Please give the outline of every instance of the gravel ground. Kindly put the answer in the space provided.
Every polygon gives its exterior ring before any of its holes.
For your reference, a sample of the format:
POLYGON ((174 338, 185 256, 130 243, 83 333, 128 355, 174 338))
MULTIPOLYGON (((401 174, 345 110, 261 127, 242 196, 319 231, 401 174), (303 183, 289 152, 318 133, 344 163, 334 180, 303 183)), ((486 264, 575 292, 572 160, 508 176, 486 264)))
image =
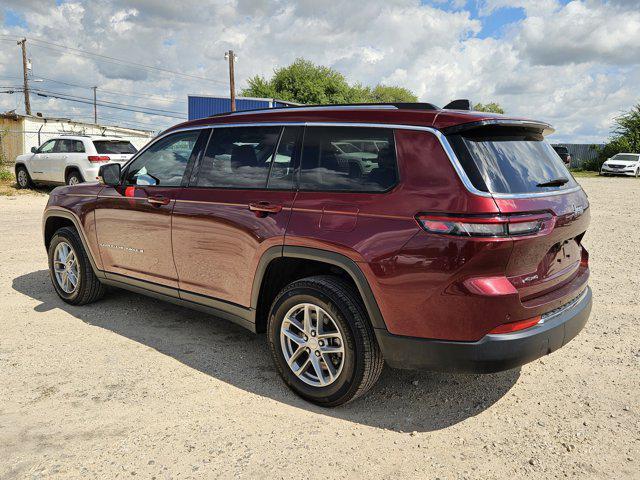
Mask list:
POLYGON ((342 408, 326 410, 301 401, 284 387, 272 366, 264 340, 222 320, 115 289, 102 301, 89 307, 69 307, 55 296, 46 271, 46 256, 41 242, 40 219, 47 196, 0 197, 0 251, 3 257, 0 278, 0 478, 215 478, 492 478, 521 477, 640 478, 640 348, 638 344, 640 315, 640 211, 638 204, 640 181, 624 178, 582 178, 592 206, 592 225, 584 240, 591 254, 594 309, 585 330, 564 349, 522 368, 488 376, 404 372, 385 369, 379 384, 364 398, 342 408))

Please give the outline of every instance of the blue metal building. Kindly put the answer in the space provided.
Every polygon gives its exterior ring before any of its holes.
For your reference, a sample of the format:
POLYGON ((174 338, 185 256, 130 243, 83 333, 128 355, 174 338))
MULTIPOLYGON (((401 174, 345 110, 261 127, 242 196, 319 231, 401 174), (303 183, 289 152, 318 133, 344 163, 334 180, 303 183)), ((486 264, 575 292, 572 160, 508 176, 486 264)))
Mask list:
MULTIPOLYGON (((231 112, 231 107, 230 98, 225 97, 194 95, 188 95, 188 119, 193 120, 208 117, 217 114, 231 112)), ((236 111, 281 107, 292 106, 297 104, 269 98, 258 98, 236 97, 236 111)))

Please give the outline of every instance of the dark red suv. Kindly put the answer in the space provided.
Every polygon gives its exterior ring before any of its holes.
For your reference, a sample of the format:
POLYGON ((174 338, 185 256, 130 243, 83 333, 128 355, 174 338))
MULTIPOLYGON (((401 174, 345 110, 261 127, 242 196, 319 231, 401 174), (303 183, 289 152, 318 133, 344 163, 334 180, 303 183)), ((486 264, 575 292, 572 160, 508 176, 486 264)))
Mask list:
POLYGON ((562 347, 583 328, 591 310, 588 255, 581 243, 589 222, 588 198, 543 136, 552 129, 543 123, 474 112, 440 109, 429 104, 304 107, 233 113, 182 124, 163 132, 123 166, 112 164, 101 167, 102 182, 54 189, 44 215, 44 235, 53 285, 63 301, 84 305, 99 298, 108 284, 207 311, 257 332, 266 332, 277 369, 287 385, 304 398, 325 406, 339 405, 362 395, 376 382, 385 361, 392 367, 460 372, 494 372, 522 365, 562 347))

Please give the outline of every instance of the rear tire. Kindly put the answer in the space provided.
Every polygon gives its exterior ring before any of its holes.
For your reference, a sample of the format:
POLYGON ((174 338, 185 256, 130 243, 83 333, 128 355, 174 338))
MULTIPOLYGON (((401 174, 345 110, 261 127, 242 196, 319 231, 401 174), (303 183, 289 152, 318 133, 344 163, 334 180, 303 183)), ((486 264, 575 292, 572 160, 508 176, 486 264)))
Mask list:
POLYGON ((268 339, 273 360, 282 379, 296 394, 309 401, 325 407, 332 407, 344 404, 366 393, 378 380, 384 364, 383 357, 376 341, 373 329, 357 294, 350 285, 339 277, 324 275, 309 277, 290 283, 278 295, 272 305, 268 321, 268 339), (307 325, 307 312, 309 312, 309 328, 298 328, 307 325), (291 340, 292 329, 297 340, 291 340))
POLYGON ((50 277, 57 294, 65 302, 74 305, 83 305, 91 303, 99 299, 104 295, 105 287, 96 276, 76 230, 69 227, 63 227, 56 231, 51 240, 48 251, 50 277))
POLYGON ((22 165, 16 166, 16 184, 19 189, 25 189, 33 187, 33 183, 26 167, 22 165))
POLYGON ((67 173, 65 181, 66 180, 66 185, 75 185, 81 183, 85 182, 84 181, 80 173, 76 170, 72 170, 67 173))

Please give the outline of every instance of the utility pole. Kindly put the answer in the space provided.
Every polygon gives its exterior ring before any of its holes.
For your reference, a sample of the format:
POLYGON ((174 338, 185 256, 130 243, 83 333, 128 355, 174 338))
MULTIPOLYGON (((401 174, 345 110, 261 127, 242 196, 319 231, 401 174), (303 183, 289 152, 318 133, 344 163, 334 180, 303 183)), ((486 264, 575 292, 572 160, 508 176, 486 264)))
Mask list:
POLYGON ((231 112, 236 111, 235 96, 235 88, 234 67, 234 63, 236 58, 237 58, 232 49, 227 52, 225 52, 225 59, 228 59, 229 63, 229 68, 230 90, 231 112))
POLYGON ((25 111, 27 115, 31 115, 31 110, 29 94, 28 77, 28 73, 26 51, 26 38, 21 39, 23 40, 17 42, 17 45, 21 45, 22 54, 23 74, 23 79, 24 85, 23 89, 24 91, 25 111))
POLYGON ((97 105, 96 101, 97 91, 97 86, 93 86, 95 87, 92 87, 93 91, 93 97, 94 117, 94 124, 97 124, 97 105))

